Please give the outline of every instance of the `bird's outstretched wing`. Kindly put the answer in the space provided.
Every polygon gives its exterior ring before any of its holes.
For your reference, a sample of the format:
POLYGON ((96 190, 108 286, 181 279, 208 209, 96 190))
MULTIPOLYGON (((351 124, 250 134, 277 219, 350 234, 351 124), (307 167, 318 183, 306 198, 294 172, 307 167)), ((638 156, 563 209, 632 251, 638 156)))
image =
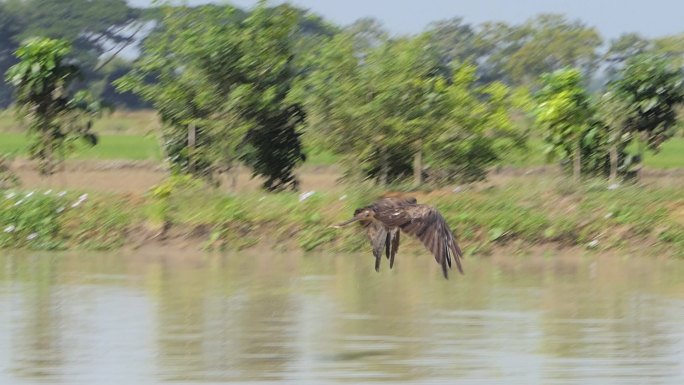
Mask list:
POLYGON ((393 216, 403 221, 399 226, 401 230, 420 239, 425 246, 434 256, 436 260, 442 267, 444 277, 448 279, 447 267, 451 267, 452 261, 452 257, 460 273, 464 273, 461 264, 462 252, 455 239, 454 236, 442 215, 433 207, 422 205, 413 205, 415 206, 405 207, 401 210, 405 214, 397 214, 393 216))

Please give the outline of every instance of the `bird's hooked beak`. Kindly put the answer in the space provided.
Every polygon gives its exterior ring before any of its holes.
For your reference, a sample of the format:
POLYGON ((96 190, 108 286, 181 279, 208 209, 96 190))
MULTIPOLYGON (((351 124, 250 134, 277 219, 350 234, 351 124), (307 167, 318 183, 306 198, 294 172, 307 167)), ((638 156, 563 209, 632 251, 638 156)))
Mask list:
POLYGON ((359 220, 359 218, 355 217, 351 219, 339 224, 331 226, 333 228, 341 228, 359 220))

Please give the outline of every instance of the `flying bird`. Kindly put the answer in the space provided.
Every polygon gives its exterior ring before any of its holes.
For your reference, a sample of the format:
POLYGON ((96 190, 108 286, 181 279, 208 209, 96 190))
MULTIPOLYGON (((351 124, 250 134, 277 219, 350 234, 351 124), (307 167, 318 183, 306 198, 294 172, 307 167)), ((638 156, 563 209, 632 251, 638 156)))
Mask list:
POLYGON ((383 197, 368 206, 357 208, 352 219, 332 227, 341 228, 358 221, 365 230, 372 246, 375 259, 375 270, 379 271, 381 258, 384 251, 392 269, 398 249, 401 232, 411 235, 421 240, 424 245, 434 256, 436 260, 441 266, 444 277, 448 280, 448 268, 451 268, 453 259, 461 275, 463 272, 461 262, 462 252, 456 241, 454 235, 443 217, 436 208, 422 204, 418 204, 416 199, 412 197, 383 197))

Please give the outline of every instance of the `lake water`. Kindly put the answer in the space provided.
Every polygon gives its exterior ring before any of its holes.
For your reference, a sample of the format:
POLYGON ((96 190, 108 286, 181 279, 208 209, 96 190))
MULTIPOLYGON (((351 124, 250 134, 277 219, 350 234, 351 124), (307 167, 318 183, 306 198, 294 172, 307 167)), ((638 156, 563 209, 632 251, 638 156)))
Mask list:
POLYGON ((180 255, 165 258, 161 253, 53 254, 3 252, 0 258, 0 384, 189 384, 222 383, 352 384, 363 383, 476 384, 684 384, 684 261, 586 256, 465 258, 466 275, 444 280, 438 265, 427 255, 400 253, 394 270, 389 270, 385 259, 380 273, 374 272, 371 253, 352 255, 315 254, 299 256, 272 252, 219 255, 180 255))

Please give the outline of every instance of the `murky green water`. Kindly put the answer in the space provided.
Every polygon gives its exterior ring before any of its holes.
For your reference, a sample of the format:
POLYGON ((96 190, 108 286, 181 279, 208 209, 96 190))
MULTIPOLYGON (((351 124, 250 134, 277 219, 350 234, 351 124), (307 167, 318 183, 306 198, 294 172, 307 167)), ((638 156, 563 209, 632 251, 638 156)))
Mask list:
POLYGON ((165 258, 153 255, 5 255, 0 257, 0 384, 123 384, 259 382, 301 384, 351 383, 552 384, 684 384, 684 261, 655 261, 651 259, 579 258, 532 258, 466 259, 466 276, 443 280, 438 267, 430 257, 401 254, 394 271, 374 272, 370 255, 335 256, 325 255, 292 256, 254 253, 196 258, 165 258))

